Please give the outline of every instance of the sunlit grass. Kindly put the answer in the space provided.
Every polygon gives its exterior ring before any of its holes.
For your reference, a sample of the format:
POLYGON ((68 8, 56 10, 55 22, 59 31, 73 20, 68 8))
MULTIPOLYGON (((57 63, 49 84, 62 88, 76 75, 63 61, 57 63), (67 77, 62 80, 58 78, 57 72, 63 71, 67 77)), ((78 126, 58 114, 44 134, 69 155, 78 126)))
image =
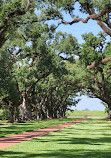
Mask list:
POLYGON ((0 158, 51 158, 111 158, 111 123, 110 121, 106 121, 103 119, 89 119, 85 121, 61 130, 56 132, 53 132, 41 137, 35 138, 29 141, 23 142, 19 144, 9 147, 5 149, 0 152, 0 158))
POLYGON ((10 135, 12 135, 25 132, 31 131, 44 128, 56 125, 61 124, 68 122, 70 122, 78 119, 80 118, 67 118, 69 119, 65 118, 67 119, 57 119, 42 121, 29 121, 25 123, 18 123, 10 124, 6 124, 6 126, 0 126, 0 137, 4 137, 10 135))
POLYGON ((78 117, 89 116, 89 117, 91 116, 94 117, 92 116, 97 117, 95 116, 99 117, 98 116, 102 117, 106 117, 107 115, 108 114, 104 112, 106 111, 67 111, 66 114, 68 117, 78 117))

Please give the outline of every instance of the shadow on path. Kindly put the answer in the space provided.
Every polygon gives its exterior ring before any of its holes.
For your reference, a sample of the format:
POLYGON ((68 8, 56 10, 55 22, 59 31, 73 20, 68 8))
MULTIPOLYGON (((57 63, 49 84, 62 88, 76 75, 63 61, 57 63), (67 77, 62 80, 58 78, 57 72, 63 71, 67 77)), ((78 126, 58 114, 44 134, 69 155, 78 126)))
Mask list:
POLYGON ((24 141, 29 140, 33 138, 37 138, 36 137, 44 135, 50 132, 58 131, 59 130, 66 127, 70 126, 74 124, 79 123, 87 119, 88 118, 85 118, 71 122, 63 124, 50 127, 44 129, 36 130, 37 131, 26 132, 24 133, 11 136, 2 138, 0 138, 0 149, 2 149, 16 144, 24 141))

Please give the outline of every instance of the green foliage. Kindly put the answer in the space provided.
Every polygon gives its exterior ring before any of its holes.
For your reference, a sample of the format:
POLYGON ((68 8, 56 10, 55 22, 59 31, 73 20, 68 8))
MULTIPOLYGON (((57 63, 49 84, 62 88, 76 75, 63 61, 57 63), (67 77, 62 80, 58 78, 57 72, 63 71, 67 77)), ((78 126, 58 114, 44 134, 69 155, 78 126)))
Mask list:
POLYGON ((64 34, 60 32, 59 31, 56 35, 54 43, 54 45, 57 50, 58 52, 59 50, 59 54, 63 53, 67 55, 73 55, 74 54, 75 55, 78 49, 78 45, 77 40, 75 37, 70 34, 64 33, 66 34, 64 34))
POLYGON ((8 109, 3 109, 1 113, 0 114, 1 119, 4 120, 9 120, 10 118, 10 113, 8 109))
POLYGON ((94 2, 93 2, 95 7, 97 8, 97 11, 102 11, 100 10, 105 9, 111 5, 111 4, 110 0, 94 0, 94 2))
MULTIPOLYGON (((57 0, 53 1, 48 0, 46 3, 48 7, 48 10, 45 6, 43 10, 46 9, 47 11, 45 13, 47 16, 44 18, 47 19, 46 17, 48 17, 48 20, 52 19, 55 20, 61 19, 63 20, 62 23, 64 24, 68 24, 73 25, 71 24, 78 23, 80 21, 86 23, 91 19, 96 21, 97 19, 97 24, 102 28, 104 32, 111 36, 110 28, 111 30, 110 21, 111 4, 110 0, 75 0, 57 0), (67 20, 65 17, 65 13, 72 17, 72 21, 67 20), (81 13, 86 14, 86 19, 83 18, 81 13), (79 12, 74 11, 76 10, 77 8, 79 12), (80 6, 79 7, 79 8, 76 7, 80 6), (80 16, 81 14, 81 18, 80 16), (98 21, 99 20, 101 21, 98 21)), ((55 22, 53 21, 52 21, 53 23, 55 22)))
POLYGON ((78 66, 81 70, 79 71, 82 71, 81 76, 81 87, 83 87, 83 93, 89 95, 89 97, 96 97, 103 101, 103 102, 107 104, 107 106, 110 110, 110 105, 111 105, 110 101, 111 95, 111 77, 110 72, 111 62, 108 62, 104 64, 101 63, 101 60, 106 58, 110 57, 110 42, 106 43, 104 34, 99 33, 98 36, 99 37, 96 37, 92 34, 87 34, 83 35, 85 42, 85 43, 81 45, 81 49, 79 53, 80 61, 78 65, 78 66), (97 63, 97 66, 90 70, 86 69, 87 66, 93 64, 93 63, 97 63))
POLYGON ((7 44, 2 48, 4 49, 1 49, 0 65, 0 75, 1 73, 0 80, 0 96, 2 99, 8 96, 9 96, 10 100, 13 102, 17 103, 19 99, 19 97, 16 87, 16 80, 15 80, 13 75, 12 72, 12 68, 10 68, 10 71, 8 71, 6 70, 9 64, 10 67, 10 62, 12 62, 12 57, 10 53, 10 49, 9 51, 7 44))
POLYGON ((73 63, 75 62, 75 56, 77 53, 79 49, 79 44, 78 46, 77 39, 75 37, 70 34, 65 33, 63 34, 62 32, 58 32, 54 38, 52 46, 56 51, 59 56, 64 60, 67 60, 73 63))
MULTIPOLYGON (((78 2, 80 5, 80 11, 84 13, 87 13, 86 4, 90 7, 91 10, 92 8, 93 7, 98 11, 102 11, 102 10, 107 8, 111 5, 110 0, 92 0, 94 1, 90 0, 79 0, 78 2)), ((53 9, 54 7, 57 8, 61 9, 61 11, 64 10, 67 12, 74 13, 75 6, 73 5, 77 2, 74 0, 63 0, 59 1, 61 0, 51 1, 50 0, 48 1, 52 6, 53 9)))
MULTIPOLYGON (((22 23, 12 34, 9 33, 8 41, 5 43, 1 49, 3 53, 1 55, 1 73, 4 69, 3 77, 1 79, 1 83, 4 76, 4 82, 2 86, 1 97, 2 95, 1 99, 11 111, 12 107, 15 115, 18 110, 23 103, 23 95, 27 100, 29 109, 32 114, 35 120, 35 113, 37 110, 41 118, 39 119, 44 119, 48 117, 52 118, 65 117, 65 111, 68 105, 72 105, 73 103, 69 98, 69 96, 74 95, 78 92, 78 88, 73 91, 73 88, 67 84, 68 80, 67 77, 69 74, 67 70, 66 62, 61 58, 60 54, 66 54, 66 59, 73 62, 75 61, 74 56, 75 52, 77 52, 78 48, 77 40, 73 36, 66 34, 58 33, 53 35, 53 30, 50 30, 50 28, 47 24, 39 23, 41 22, 35 23, 27 23, 23 24, 23 20, 22 23), (46 116, 46 112, 43 111, 43 109, 48 110, 50 116, 46 116), (60 43, 58 48, 57 41, 60 43), (54 113, 50 115, 51 111, 54 113), (3 62, 5 59, 5 63, 3 62)), ((73 75, 72 71, 69 76, 73 75)))
MULTIPOLYGON (((34 118, 37 111, 42 118, 64 117, 67 106, 77 103, 70 98, 77 96, 76 93, 80 91, 82 86, 83 87, 87 85, 95 88, 96 84, 92 85, 94 72, 90 73, 84 68, 94 62, 98 62, 102 59, 110 56, 110 42, 105 47, 105 42, 106 36, 101 33, 96 37, 91 33, 83 35, 83 38, 86 42, 80 46, 79 45, 76 38, 71 35, 66 33, 64 34, 60 32, 55 33, 56 26, 54 24, 49 26, 47 23, 47 20, 58 20, 63 18, 64 11, 71 14, 69 15, 74 15, 73 11, 75 10, 75 1, 70 0, 70 1, 65 0, 59 1, 46 1, 42 0, 40 1, 32 0, 31 5, 27 8, 28 4, 26 0, 18 0, 2 1, 0 3, 0 7, 1 11, 0 16, 0 83, 0 100, 6 105, 8 109, 14 108, 13 110, 15 115, 23 103, 23 98, 27 103, 27 110, 30 109, 29 112, 33 113, 34 118), (76 55, 79 56, 80 61, 76 62, 76 55), (50 111, 54 112, 50 116, 46 116, 48 112, 51 113, 50 111), (54 113, 56 110, 56 114, 54 113)), ((97 12, 102 10, 109 5, 109 0, 105 4, 101 4, 105 1, 94 1, 88 0, 86 1, 79 1, 81 11, 88 13, 86 3, 90 8, 92 12, 92 5, 97 12)), ((110 85, 110 74, 105 76, 106 83, 110 85)), ((111 67, 109 62, 104 69, 104 73, 107 73, 107 70, 111 67)), ((100 82, 102 82, 101 74, 102 73, 98 72, 98 77, 100 82)), ((102 16, 104 21, 106 17, 102 16)), ((110 90, 108 87, 108 91, 110 95, 110 90)))
POLYGON ((82 47, 81 51, 79 53, 80 60, 81 60, 84 65, 85 63, 85 66, 89 65, 93 62, 98 62, 105 57, 105 53, 103 51, 105 43, 105 35, 100 32, 97 37, 95 36, 91 33, 86 34, 82 35, 82 36, 85 41, 85 43, 81 45, 82 47))

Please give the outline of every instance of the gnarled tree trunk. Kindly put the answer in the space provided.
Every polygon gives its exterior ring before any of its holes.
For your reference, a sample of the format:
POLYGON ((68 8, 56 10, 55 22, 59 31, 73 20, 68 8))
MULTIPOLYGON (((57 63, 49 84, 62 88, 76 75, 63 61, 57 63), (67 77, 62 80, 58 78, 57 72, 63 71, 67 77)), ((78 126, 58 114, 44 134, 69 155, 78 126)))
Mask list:
POLYGON ((9 109, 10 113, 10 120, 9 121, 10 123, 19 122, 19 106, 16 105, 16 107, 13 103, 13 105, 11 105, 9 109))
POLYGON ((23 96, 22 104, 20 106, 21 119, 24 121, 27 120, 31 120, 32 118, 31 108, 28 102, 28 98, 25 94, 25 96, 23 96))

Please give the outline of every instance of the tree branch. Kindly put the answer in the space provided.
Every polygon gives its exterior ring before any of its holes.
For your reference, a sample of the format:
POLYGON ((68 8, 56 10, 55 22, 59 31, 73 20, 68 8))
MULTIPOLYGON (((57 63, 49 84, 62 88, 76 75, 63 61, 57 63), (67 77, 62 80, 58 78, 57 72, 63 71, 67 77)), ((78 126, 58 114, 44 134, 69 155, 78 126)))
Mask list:
POLYGON ((13 58, 12 62, 10 62, 8 66, 5 68, 7 72, 9 70, 14 63, 15 60, 17 60, 17 55, 23 50, 21 49, 20 49, 16 52, 15 53, 13 56, 13 58))
POLYGON ((27 92, 28 95, 30 93, 32 89, 36 84, 37 83, 43 78, 48 76, 50 73, 51 72, 46 72, 48 73, 45 73, 40 76, 39 77, 29 88, 27 92))
POLYGON ((27 0, 27 5, 25 11, 25 13, 28 11, 31 4, 30 5, 30 0, 27 0))
POLYGON ((91 64, 93 65, 89 65, 88 64, 87 69, 90 70, 96 67, 100 64, 104 64, 110 61, 111 61, 111 57, 105 59, 103 59, 99 62, 91 64))
MULTIPOLYGON (((62 20, 60 21, 63 23, 72 25, 74 23, 81 21, 84 23, 87 23, 89 19, 97 20, 101 18, 100 17, 107 13, 107 12, 111 11, 111 8, 108 8, 104 10, 98 13, 99 14, 94 13, 90 15, 84 20, 83 18, 79 18, 77 19, 72 16, 70 16, 74 19, 73 20, 72 22, 66 22, 62 20)), ((71 15, 71 14, 70 13, 70 15, 71 15)))
POLYGON ((21 49, 20 49, 16 52, 15 53, 13 56, 14 59, 16 59, 18 54, 23 50, 21 49))
POLYGON ((111 36, 111 29, 110 29, 100 20, 96 20, 98 25, 102 28, 104 32, 111 36))
POLYGON ((25 9, 26 10, 20 11, 22 10, 17 9, 9 14, 6 19, 8 20, 14 16, 15 15, 22 15, 26 14, 27 10, 28 11, 31 4, 30 5, 30 0, 27 0, 27 5, 25 9))
POLYGON ((87 23, 90 19, 95 20, 96 20, 98 25, 104 30, 104 32, 111 36, 111 31, 110 27, 111 29, 110 25, 106 26, 101 19, 102 16, 107 13, 111 12, 111 8, 110 7, 102 11, 97 14, 94 12, 93 13, 93 14, 88 13, 90 14, 86 19, 80 18, 75 18, 70 14, 73 19, 74 20, 70 22, 64 21, 62 18, 61 21, 63 24, 68 24, 72 25, 72 24, 80 22, 80 21, 84 23, 87 23))

